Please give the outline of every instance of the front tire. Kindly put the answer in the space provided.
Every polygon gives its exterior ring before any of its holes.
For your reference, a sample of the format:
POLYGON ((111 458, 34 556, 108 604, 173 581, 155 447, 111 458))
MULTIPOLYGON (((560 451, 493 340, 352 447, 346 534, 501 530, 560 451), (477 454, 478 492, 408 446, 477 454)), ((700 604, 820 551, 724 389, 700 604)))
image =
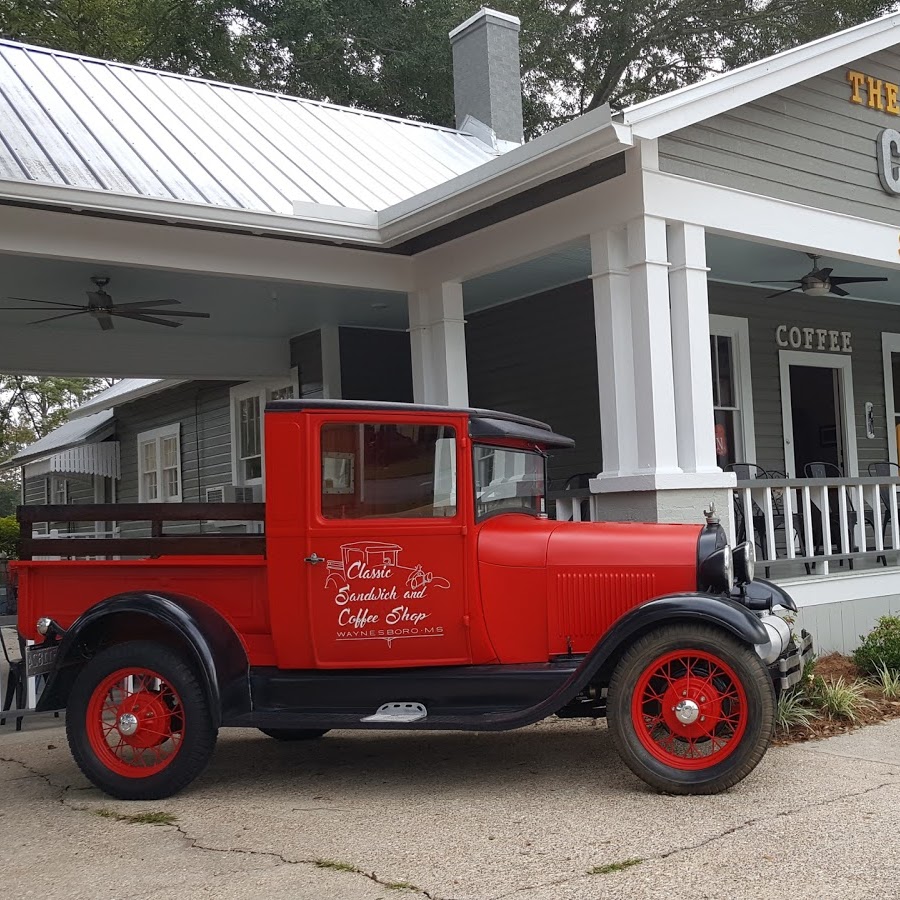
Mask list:
POLYGON ((772 680, 765 665, 752 648, 721 630, 705 625, 677 624, 658 629, 638 639, 618 663, 608 689, 608 719, 614 742, 624 762, 637 776, 659 791, 674 794, 714 794, 727 789, 746 777, 761 760, 774 734, 776 702, 772 680))
POLYGON ((179 654, 164 645, 147 641, 132 641, 106 648, 90 660, 77 676, 68 701, 66 724, 69 746, 79 768, 92 783, 111 796, 125 800, 154 800, 172 796, 194 780, 209 763, 218 735, 206 697, 193 669, 179 654))

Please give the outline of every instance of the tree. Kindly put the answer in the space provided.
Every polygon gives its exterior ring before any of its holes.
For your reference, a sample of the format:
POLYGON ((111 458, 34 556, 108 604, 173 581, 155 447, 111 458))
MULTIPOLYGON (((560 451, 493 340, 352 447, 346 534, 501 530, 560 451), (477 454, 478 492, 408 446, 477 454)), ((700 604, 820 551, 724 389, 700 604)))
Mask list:
MULTIPOLYGON (((108 379, 97 379, 0 375, 0 462, 7 461, 23 448, 44 436, 64 422, 69 412, 111 383, 108 379)), ((0 474, 0 517, 11 514, 18 503, 18 471, 13 470, 0 474)))
MULTIPOLYGON (((6 0, 0 0, 0 29, 16 38, 97 56, 230 81, 442 124, 453 124, 452 71, 448 31, 478 8, 478 0, 6 0)), ((894 7, 885 0, 495 0, 494 7, 521 17, 526 130, 531 136, 606 103, 619 108, 877 16, 894 7)))

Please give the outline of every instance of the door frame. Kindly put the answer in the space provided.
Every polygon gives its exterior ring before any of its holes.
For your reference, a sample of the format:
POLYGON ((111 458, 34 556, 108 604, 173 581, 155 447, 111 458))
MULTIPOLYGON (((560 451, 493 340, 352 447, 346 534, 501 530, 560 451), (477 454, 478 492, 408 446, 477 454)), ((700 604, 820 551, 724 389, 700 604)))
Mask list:
POLYGON ((845 451, 845 477, 858 477, 858 449, 857 445, 851 356, 790 350, 779 350, 779 359, 784 457, 786 472, 789 478, 798 477, 794 463, 794 443, 790 378, 790 365, 835 369, 841 373, 842 435, 845 451))
POLYGON ((900 334, 894 333, 882 332, 883 371, 885 398, 885 413, 888 447, 888 458, 894 462, 898 462, 898 450, 895 423, 895 404, 896 400, 893 386, 892 353, 900 353, 900 334))

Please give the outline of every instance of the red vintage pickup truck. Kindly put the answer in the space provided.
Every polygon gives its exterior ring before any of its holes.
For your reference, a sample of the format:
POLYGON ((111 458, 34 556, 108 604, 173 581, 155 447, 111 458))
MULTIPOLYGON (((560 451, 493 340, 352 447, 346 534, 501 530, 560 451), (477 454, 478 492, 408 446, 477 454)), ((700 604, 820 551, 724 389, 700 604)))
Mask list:
MULTIPOLYGON (((69 746, 84 774, 107 793, 123 799, 158 799, 184 788, 208 765, 221 726, 254 727, 279 740, 317 739, 332 729, 513 729, 550 716, 607 718, 615 745, 632 771, 658 790, 686 794, 719 792, 747 776, 761 759, 772 737, 777 694, 797 681, 812 650, 809 636, 796 637, 772 608, 796 609, 790 597, 776 585, 755 579, 752 544, 732 548, 712 514, 705 526, 564 522, 546 516, 546 453, 573 444, 541 422, 485 410, 339 401, 276 401, 265 413, 266 503, 230 508, 217 504, 21 507, 23 559, 16 564, 20 635, 29 641, 26 671, 44 681, 38 709, 66 709, 69 746), (115 559, 31 560, 48 542, 31 539, 31 522, 148 519, 150 535, 91 541, 91 553, 116 555, 115 559), (162 522, 224 518, 265 518, 265 535, 167 534, 162 522)), ((85 554, 85 541, 60 539, 51 545, 55 555, 85 554)))

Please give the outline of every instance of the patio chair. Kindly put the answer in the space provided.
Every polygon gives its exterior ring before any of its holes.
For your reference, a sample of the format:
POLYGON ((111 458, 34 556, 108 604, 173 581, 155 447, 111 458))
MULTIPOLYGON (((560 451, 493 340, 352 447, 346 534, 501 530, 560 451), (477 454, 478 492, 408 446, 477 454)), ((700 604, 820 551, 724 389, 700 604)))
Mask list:
MULTIPOLYGON (((891 520, 891 491, 895 489, 889 485, 879 486, 879 492, 882 505, 882 539, 884 543, 891 520)), ((870 463, 868 467, 868 474, 873 477, 900 477, 900 465, 891 461, 886 460, 870 463)))
MULTIPOLYGON (((740 480, 747 480, 777 478, 785 478, 784 473, 767 470, 755 464, 741 462, 725 465, 724 471, 734 472, 740 480)), ((767 549, 767 525, 765 513, 756 500, 752 500, 753 529, 754 543, 759 549, 758 557, 764 562, 767 549)), ((788 539, 785 514, 783 508, 783 499, 780 493, 772 492, 773 512, 773 537, 777 537, 779 531, 783 533, 785 545, 788 539)), ((802 514, 795 510, 792 514, 791 540, 802 556, 806 555, 802 514)), ((747 539, 744 505, 741 497, 735 493, 734 499, 736 535, 739 542, 747 539)), ((808 575, 811 571, 808 562, 805 566, 808 575)), ((770 566, 765 566, 766 577, 768 577, 770 566)))
MULTIPOLYGON (((829 496, 829 521, 831 526, 832 546, 827 550, 840 552, 840 516, 838 500, 838 491, 844 488, 828 488, 829 496)), ((804 477, 820 479, 845 477, 841 468, 833 463, 818 461, 805 464, 804 477)), ((852 551, 859 550, 858 546, 854 542, 854 534, 859 518, 850 493, 845 491, 847 502, 847 524, 849 535, 849 545, 852 551)), ((867 514, 863 509, 863 527, 869 525, 875 533, 874 519, 871 514, 867 514)), ((821 540, 824 532, 821 526, 821 512, 819 518, 819 539, 821 540)), ((855 568, 853 559, 849 558, 849 569, 855 568)), ((886 559, 880 556, 879 560, 886 566, 886 559)))

